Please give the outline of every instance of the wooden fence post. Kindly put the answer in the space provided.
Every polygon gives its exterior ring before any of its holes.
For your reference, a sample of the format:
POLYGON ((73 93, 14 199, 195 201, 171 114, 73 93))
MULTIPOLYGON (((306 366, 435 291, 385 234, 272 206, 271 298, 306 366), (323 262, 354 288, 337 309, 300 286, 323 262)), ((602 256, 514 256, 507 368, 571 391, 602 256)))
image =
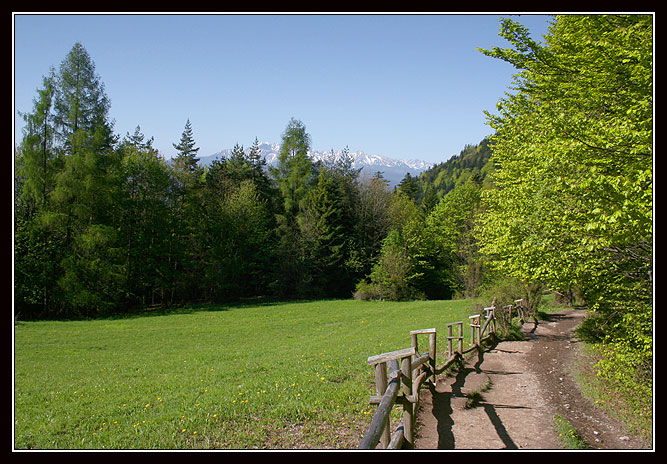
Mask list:
POLYGON ((430 328, 428 329, 424 329, 414 330, 410 331, 411 336, 412 346, 415 350, 416 355, 419 355, 417 335, 422 334, 429 334, 429 362, 432 372, 432 378, 434 385, 436 381, 435 371, 436 365, 436 328, 430 328))
POLYGON ((414 404, 408 399, 412 394, 412 376, 411 357, 408 356, 401 359, 401 370, 402 376, 401 389, 405 399, 402 404, 403 408, 404 438, 404 444, 410 449, 414 449, 413 425, 414 427, 414 404))
MULTIPOLYGON (((411 360, 416 351, 412 347, 369 357, 366 362, 371 365, 376 366, 381 363, 386 363, 387 368, 375 369, 376 381, 377 400, 371 397, 371 404, 378 404, 378 408, 371 421, 371 425, 358 446, 362 449, 373 449, 382 438, 390 423, 390 412, 395 402, 399 390, 404 391, 403 382, 408 381, 410 385, 410 392, 412 387, 411 374, 412 364, 411 360), (384 381, 388 386, 383 389, 377 385, 378 378, 381 386, 384 381), (385 376, 385 369, 389 370, 389 377, 385 376), (404 370, 407 364, 407 377, 404 370), (403 362, 399 366, 398 358, 403 362)), ((412 397, 408 396, 403 401, 410 403, 412 397)), ((387 439, 388 444, 392 442, 387 439)))
POLYGON ((436 383, 436 334, 435 330, 429 334, 429 347, 430 361, 432 373, 432 382, 435 387, 436 383))
POLYGON ((452 328, 453 324, 448 324, 447 327, 447 335, 448 355, 449 358, 452 354, 452 338, 453 340, 452 328))
POLYGON ((484 308, 486 321, 485 324, 489 329, 489 333, 495 333, 496 329, 495 320, 495 306, 492 305, 492 306, 484 308))
POLYGON ((469 316, 470 321, 471 333, 471 345, 480 345, 480 331, 481 327, 480 322, 480 313, 475 315, 469 316))
MULTIPOLYGON (((380 396, 384 395, 387 388, 388 383, 387 376, 387 366, 386 362, 380 362, 375 365, 376 394, 380 396)), ((388 445, 390 440, 390 436, 389 417, 387 417, 385 425, 380 439, 380 443, 383 449, 386 449, 388 445)))
POLYGON ((517 313, 520 320, 520 324, 524 322, 526 317, 526 312, 524 306, 524 302, 523 298, 519 299, 514 300, 515 305, 517 305, 517 313))
POLYGON ((453 348, 452 344, 454 339, 458 339, 458 347, 457 351, 462 354, 463 350, 463 321, 447 324, 448 332, 447 336, 448 344, 448 357, 451 357, 453 354, 453 348), (458 326, 458 335, 456 336, 453 335, 452 330, 453 326, 458 326))

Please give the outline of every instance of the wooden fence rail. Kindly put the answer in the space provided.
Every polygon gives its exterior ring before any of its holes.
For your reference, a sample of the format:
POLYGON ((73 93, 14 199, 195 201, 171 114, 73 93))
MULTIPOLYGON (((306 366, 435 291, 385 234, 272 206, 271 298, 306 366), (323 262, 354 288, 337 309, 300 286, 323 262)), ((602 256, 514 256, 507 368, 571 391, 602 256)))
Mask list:
POLYGON ((428 381, 434 385, 438 375, 450 367, 466 353, 480 349, 482 343, 495 335, 495 299, 491 306, 484 308, 485 315, 478 314, 468 317, 471 330, 471 342, 467 350, 463 348, 463 321, 447 324, 447 357, 441 367, 436 367, 436 338, 437 332, 435 328, 410 330, 412 347, 379 354, 369 357, 367 361, 375 369, 375 385, 376 395, 370 396, 370 403, 378 406, 369 426, 357 449, 375 449, 379 444, 381 449, 414 448, 414 433, 415 417, 419 404, 421 386, 428 381), (403 416, 397 428, 391 434, 390 427, 390 414, 395 404, 401 404, 403 411, 403 416), (429 351, 419 354, 418 335, 429 335, 429 351), (454 350, 454 340, 458 342, 454 350))

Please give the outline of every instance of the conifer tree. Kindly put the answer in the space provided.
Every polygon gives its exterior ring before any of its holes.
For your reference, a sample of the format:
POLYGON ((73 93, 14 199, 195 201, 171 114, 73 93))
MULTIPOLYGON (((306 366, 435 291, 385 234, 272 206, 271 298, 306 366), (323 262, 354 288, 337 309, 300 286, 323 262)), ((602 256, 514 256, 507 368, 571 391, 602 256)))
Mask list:
POLYGON ((174 164, 177 169, 184 172, 189 173, 195 172, 197 168, 197 164, 200 159, 195 157, 200 148, 195 147, 196 143, 193 136, 192 126, 188 117, 179 144, 172 144, 177 151, 177 153, 174 159, 174 164))
POLYGON ((334 177, 325 166, 320 170, 317 183, 310 192, 304 211, 301 228, 306 246, 308 272, 307 279, 309 283, 307 287, 312 295, 317 296, 340 294, 340 285, 344 284, 346 280, 343 275, 345 270, 343 266, 345 257, 345 231, 343 225, 344 220, 341 197, 334 177))
POLYGON ((308 155, 310 148, 311 138, 302 122, 292 118, 289 122, 282 136, 282 141, 278 161, 278 167, 271 170, 277 181, 284 203, 284 209, 288 220, 294 220, 309 188, 314 173, 313 164, 308 155))
POLYGON ((153 148, 152 145, 154 140, 153 136, 144 143, 145 135, 141 131, 140 125, 137 125, 133 134, 126 133, 125 141, 134 146, 140 149, 145 149, 149 150, 153 148))
MULTIPOLYGON (((54 281, 48 277, 53 275, 53 260, 54 244, 49 238, 41 219, 48 209, 48 197, 54 186, 54 175, 57 169, 58 161, 57 152, 54 148, 53 101, 55 90, 55 77, 53 69, 50 75, 43 78, 43 88, 38 90, 38 97, 33 100, 33 112, 21 114, 26 124, 23 130, 23 138, 16 151, 15 162, 15 260, 15 293, 17 304, 23 306, 24 314, 27 308, 40 308, 42 313, 46 313, 54 281)), ((35 312, 28 309, 28 313, 35 312)))
POLYGON ((63 167, 54 174, 54 187, 49 196, 50 206, 44 217, 51 239, 58 242, 58 256, 54 257, 60 267, 57 280, 63 297, 62 304, 75 313, 92 314, 112 308, 123 295, 124 274, 120 257, 117 226, 114 222, 113 192, 118 187, 111 173, 117 169, 118 158, 114 148, 117 138, 113 133, 113 126, 108 114, 110 103, 100 79, 95 73, 95 65, 81 43, 76 43, 60 65, 55 82, 54 117, 57 147, 63 154, 63 167))
POLYGON ((101 148, 110 148, 115 142, 111 123, 108 116, 110 102, 104 90, 104 86, 99 77, 95 72, 95 66, 88 53, 82 45, 77 42, 60 65, 57 77, 57 90, 54 103, 54 115, 59 141, 71 150, 74 143, 73 138, 77 132, 82 131, 87 134, 86 140, 101 148))
POLYGON ((278 273, 279 291, 286 295, 296 295, 304 282, 304 249, 301 242, 302 238, 300 224, 303 220, 301 209, 305 204, 306 197, 314 176, 313 164, 308 155, 310 147, 310 136, 302 122, 292 118, 289 122, 282 136, 282 142, 278 160, 278 167, 271 169, 281 195, 282 203, 282 211, 276 217, 278 224, 279 250, 280 264, 278 273))

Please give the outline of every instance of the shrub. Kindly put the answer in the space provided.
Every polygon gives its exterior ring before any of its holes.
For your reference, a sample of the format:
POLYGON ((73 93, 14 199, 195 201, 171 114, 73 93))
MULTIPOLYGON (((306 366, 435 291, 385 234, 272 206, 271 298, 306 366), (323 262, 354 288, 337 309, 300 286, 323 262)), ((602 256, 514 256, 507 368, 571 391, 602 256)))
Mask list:
POLYGON ((361 300, 366 301, 370 300, 377 299, 377 295, 376 286, 364 279, 357 283, 353 298, 356 300, 361 300))

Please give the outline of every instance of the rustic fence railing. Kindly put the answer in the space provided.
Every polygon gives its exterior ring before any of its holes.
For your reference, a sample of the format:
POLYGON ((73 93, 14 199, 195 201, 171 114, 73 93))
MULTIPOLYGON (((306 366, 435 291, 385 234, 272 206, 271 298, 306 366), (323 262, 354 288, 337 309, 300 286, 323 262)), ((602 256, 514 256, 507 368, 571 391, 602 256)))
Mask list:
POLYGON ((369 426, 357 449, 384 449, 414 448, 414 434, 415 416, 418 409, 420 397, 420 389, 424 382, 429 381, 434 385, 438 375, 450 367, 466 353, 479 349, 481 344, 495 335, 495 299, 491 306, 484 308, 484 315, 478 314, 468 317, 471 330, 471 343, 467 349, 463 349, 463 320, 447 324, 447 357, 441 367, 436 367, 436 340, 437 332, 435 328, 411 330, 411 347, 371 356, 367 361, 375 369, 375 385, 376 395, 370 396, 370 403, 378 406, 369 426), (395 404, 401 404, 403 412, 401 421, 392 433, 390 429, 390 414, 395 404), (419 354, 418 335, 428 335, 429 351, 419 354), (457 346, 453 348, 456 340, 457 346))

